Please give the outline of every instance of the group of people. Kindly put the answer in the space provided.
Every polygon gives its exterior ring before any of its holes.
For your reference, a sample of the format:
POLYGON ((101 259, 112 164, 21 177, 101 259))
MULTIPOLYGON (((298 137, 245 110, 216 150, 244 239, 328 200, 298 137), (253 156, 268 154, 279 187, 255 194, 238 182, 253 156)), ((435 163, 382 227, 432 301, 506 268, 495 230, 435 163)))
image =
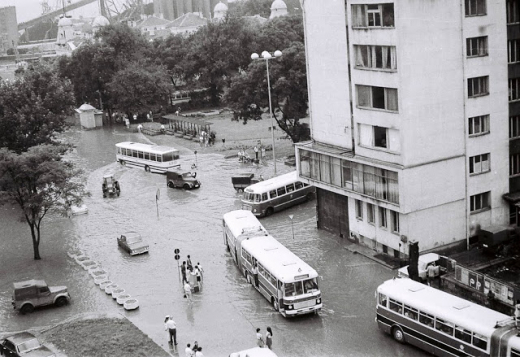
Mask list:
MULTIPOLYGON (((176 323, 170 315, 166 315, 164 323, 165 323, 165 329, 168 333, 169 339, 168 343, 173 347, 178 345, 176 338, 176 323)), ((202 350, 202 346, 201 348, 196 340, 192 348, 188 342, 185 352, 186 357, 203 357, 202 350)))
POLYGON ((239 162, 246 163, 253 161, 257 164, 260 160, 264 161, 265 159, 266 154, 266 150, 264 146, 262 144, 259 148, 259 145, 255 145, 253 149, 255 155, 254 159, 252 159, 245 149, 241 148, 238 152, 238 158, 239 162))
POLYGON ((194 290, 195 292, 199 291, 202 287, 203 279, 203 270, 201 264, 197 261, 197 265, 193 265, 191 259, 190 255, 188 255, 187 260, 182 262, 181 268, 182 280, 185 298, 187 298, 190 305, 193 302, 192 297, 192 291, 194 290), (192 282, 189 281, 192 280, 192 282))
POLYGON ((188 343, 186 348, 185 351, 185 357, 204 357, 203 353, 202 352, 202 347, 199 346, 197 341, 195 341, 193 347, 188 343))
POLYGON ((202 147, 206 147, 214 145, 216 136, 215 133, 211 132, 212 133, 207 133, 206 131, 202 130, 199 135, 199 140, 201 148, 202 147))
POLYGON ((272 349, 272 343, 273 333, 271 328, 267 326, 266 330, 265 339, 264 337, 260 331, 262 330, 259 328, 256 329, 256 333, 257 345, 258 347, 262 348, 267 345, 267 348, 272 349))

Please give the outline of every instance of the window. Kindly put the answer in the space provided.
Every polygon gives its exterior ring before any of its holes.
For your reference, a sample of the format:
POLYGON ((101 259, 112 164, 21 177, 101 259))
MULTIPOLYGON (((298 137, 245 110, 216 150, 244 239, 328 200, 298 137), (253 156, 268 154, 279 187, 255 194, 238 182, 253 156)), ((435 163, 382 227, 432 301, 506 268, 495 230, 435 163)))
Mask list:
POLYGON ((394 211, 390 210, 391 217, 392 223, 392 232, 397 234, 400 232, 399 221, 399 212, 394 211))
POLYGON ((293 191, 294 191, 294 184, 289 184, 291 185, 287 185, 286 188, 287 193, 289 193, 293 191))
POLYGON ((352 5, 352 26, 355 28, 371 28, 394 27, 394 7, 393 3, 386 3, 384 4, 370 4, 352 5))
POLYGON ((470 78, 468 80, 468 97, 475 97, 479 96, 488 95, 489 94, 489 90, 488 86, 489 78, 488 76, 482 76, 484 77, 480 77, 470 78))
POLYGON ((490 208, 490 191, 475 195, 474 195, 470 197, 470 212, 476 212, 490 208))
POLYGON ((295 184, 295 189, 298 190, 302 188, 303 188, 303 184, 301 182, 297 181, 295 184))
POLYGON ((468 128, 469 134, 470 136, 474 135, 478 135, 485 134, 490 132, 489 123, 489 115, 484 115, 480 116, 474 117, 469 118, 468 128))
POLYGON ((487 338, 484 336, 474 333, 473 336, 473 345, 483 350, 487 350, 487 338))
POLYGON ((506 5, 507 24, 514 24, 520 22, 519 9, 519 5, 518 0, 507 0, 506 5))
POLYGON ((277 193, 276 190, 271 190, 269 193, 270 198, 272 199, 276 197, 277 197, 277 193))
POLYGON ((389 301, 389 309, 400 314, 404 313, 403 312, 403 307, 402 309, 403 304, 397 300, 391 299, 389 301))
POLYGON ((518 100, 520 99, 520 78, 510 78, 509 81, 509 102, 513 101, 518 100))
POLYGON ((434 326, 434 318, 433 316, 423 312, 420 312, 419 315, 419 322, 423 324, 433 328, 434 326))
POLYGON ((266 201, 268 200, 268 196, 267 193, 262 193, 261 198, 262 201, 266 201))
POLYGON ((374 126, 373 128, 374 142, 374 146, 376 147, 387 148, 387 129, 382 127, 374 126))
POLYGON ((488 154, 484 154, 480 155, 477 155, 469 158, 469 170, 470 174, 475 174, 482 173, 490 171, 490 164, 489 159, 490 155, 488 154))
POLYGON ((286 192, 285 187, 281 187, 277 189, 277 195, 280 196, 285 194, 286 192))
POLYGON ((355 53, 355 64, 357 68, 375 69, 397 70, 396 57, 396 50, 395 46, 376 46, 358 45, 354 45, 355 53))
POLYGON ((366 108, 380 109, 397 112, 398 110, 398 98, 397 89, 371 86, 357 85, 357 97, 358 101, 357 103, 359 107, 366 108))
POLYGON ((515 63, 520 62, 520 40, 516 39, 514 40, 508 40, 508 63, 515 63))
POLYGON ((520 174, 520 154, 512 154, 514 155, 510 155, 510 176, 512 176, 520 174))
POLYGON ((378 296, 378 303, 383 306, 386 307, 387 305, 388 298, 387 297, 385 294, 379 293, 378 296))
POLYGON ((453 329, 454 331, 453 324, 450 322, 448 322, 441 319, 437 318, 435 322, 435 329, 436 329, 449 335, 453 335, 453 329))
POLYGON ((509 118, 509 138, 513 138, 520 137, 520 116, 513 116, 509 118))
POLYGON ((367 203, 367 219, 368 223, 374 224, 375 222, 375 207, 373 204, 367 203))
POLYGON ((418 319, 418 310, 409 306, 405 305, 404 306, 404 313, 405 317, 407 317, 411 319, 416 320, 418 319))
POLYGON ((359 200, 355 200, 355 210, 356 218, 360 220, 364 219, 363 218, 363 202, 359 200))
POLYGON ((465 342, 469 344, 471 344, 471 342, 472 332, 463 328, 464 327, 456 326, 455 329, 455 338, 456 338, 465 342))
POLYGON ((487 35, 482 37, 469 38, 466 40, 467 50, 467 57, 473 57, 484 56, 488 55, 487 35))
POLYGON ((486 15, 486 0, 465 0, 465 13, 466 17, 473 16, 477 16, 486 15))
POLYGON ((387 211, 385 208, 381 207, 379 207, 379 226, 385 228, 387 228, 387 211))

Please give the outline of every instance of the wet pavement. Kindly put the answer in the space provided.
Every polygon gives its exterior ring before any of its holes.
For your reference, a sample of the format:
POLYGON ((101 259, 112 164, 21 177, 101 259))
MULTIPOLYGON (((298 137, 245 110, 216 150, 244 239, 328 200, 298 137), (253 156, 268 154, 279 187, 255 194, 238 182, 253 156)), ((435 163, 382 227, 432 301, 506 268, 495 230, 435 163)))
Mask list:
MULTIPOLYGON (((167 349, 167 335, 163 328, 164 315, 171 314, 177 323, 179 347, 182 352, 187 343, 199 342, 206 357, 227 356, 232 352, 252 347, 255 343, 255 329, 259 326, 264 334, 267 325, 273 329, 273 349, 280 356, 416 356, 424 353, 412 347, 398 344, 378 329, 374 321, 375 309, 374 291, 381 282, 394 276, 395 272, 372 260, 344 249, 348 244, 340 238, 316 229, 315 201, 311 201, 262 219, 262 223, 271 234, 319 272, 324 308, 320 314, 287 319, 274 311, 267 300, 246 283, 225 249, 222 232, 222 214, 240 207, 240 196, 232 187, 231 178, 235 173, 248 171, 268 177, 273 175, 272 165, 247 166, 217 154, 197 154, 197 177, 202 183, 202 188, 190 191, 167 188, 165 176, 147 173, 140 169, 123 167, 116 163, 114 144, 123 141, 153 142, 178 147, 181 151, 184 169, 189 170, 195 159, 193 152, 182 147, 182 140, 167 136, 147 137, 117 127, 91 131, 72 130, 65 135, 78 146, 71 158, 88 173, 87 188, 93 195, 85 200, 89 210, 87 215, 66 218, 52 215, 44 219, 42 230, 41 261, 33 261, 28 225, 20 221, 17 210, 0 206, 0 233, 3 241, 0 256, 0 332, 21 330, 36 326, 50 326, 76 314, 88 312, 121 312, 160 345, 167 349), (11 308, 12 282, 30 278, 45 278, 50 285, 67 285, 72 297, 71 304, 62 308, 44 308, 24 317, 11 308), (101 264, 112 280, 141 302, 138 310, 128 312, 97 287, 87 273, 65 254, 82 252, 101 264), (194 263, 199 262, 205 268, 203 291, 194 295, 194 304, 190 308, 183 297, 174 249, 180 249, 181 263, 189 253, 194 263), (117 246, 116 237, 126 231, 138 231, 150 245, 150 254, 131 257, 117 246), (121 197, 103 198, 101 189, 102 175, 113 172, 121 184, 121 197), (294 215, 293 225, 288 215, 294 215)), ((293 170, 280 161, 277 166, 279 174, 293 170)))

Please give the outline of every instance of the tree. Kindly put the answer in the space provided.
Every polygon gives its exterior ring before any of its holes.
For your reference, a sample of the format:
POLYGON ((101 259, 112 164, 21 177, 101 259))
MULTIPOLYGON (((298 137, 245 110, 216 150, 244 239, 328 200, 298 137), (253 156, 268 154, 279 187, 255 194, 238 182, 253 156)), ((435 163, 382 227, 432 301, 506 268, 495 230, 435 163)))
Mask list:
POLYGON ((110 93, 114 100, 116 106, 125 112, 130 116, 134 113, 147 112, 168 103, 168 97, 170 85, 166 69, 162 66, 155 66, 144 61, 140 62, 133 62, 129 64, 123 69, 114 74, 112 80, 107 86, 110 93))
POLYGON ((154 40, 152 54, 156 64, 165 66, 169 75, 173 86, 176 87, 180 86, 185 80, 185 74, 183 66, 183 59, 187 58, 185 40, 182 35, 172 35, 164 39, 158 39, 154 40))
POLYGON ((64 213, 73 205, 81 204, 83 195, 89 195, 85 192, 81 177, 82 171, 74 169, 73 163, 62 160, 62 154, 67 150, 64 146, 48 145, 40 145, 29 148, 26 152, 19 154, 4 148, 0 149, 0 204, 13 203, 20 206, 24 219, 30 227, 35 261, 41 259, 39 248, 41 240, 41 223, 43 219, 50 210, 55 209, 59 212, 64 213))
POLYGON ((72 112, 73 99, 71 83, 58 77, 54 69, 48 65, 37 64, 21 72, 21 77, 9 82, 0 82, 0 147, 5 147, 18 153, 25 151, 32 146, 55 142, 55 134, 61 132, 66 128, 65 118, 72 112))
MULTIPOLYGON (((269 70, 271 89, 273 115, 279 127, 295 142, 307 139, 309 134, 306 126, 300 123, 300 119, 306 116, 308 105, 308 99, 304 45, 300 42, 293 42, 291 46, 283 50, 283 56, 275 60, 269 60, 269 70)), ((242 120, 245 124, 249 120, 256 120, 261 119, 261 111, 269 111, 266 67, 265 60, 252 62, 244 72, 233 77, 229 88, 224 95, 224 101, 235 113, 234 120, 242 120)))

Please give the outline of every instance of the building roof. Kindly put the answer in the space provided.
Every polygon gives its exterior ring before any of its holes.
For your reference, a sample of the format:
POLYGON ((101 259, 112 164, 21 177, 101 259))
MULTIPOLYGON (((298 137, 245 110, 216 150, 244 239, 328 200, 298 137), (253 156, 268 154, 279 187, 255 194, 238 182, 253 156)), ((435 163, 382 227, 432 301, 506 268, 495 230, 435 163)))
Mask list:
POLYGON ((95 110, 97 109, 92 106, 86 103, 85 103, 78 108, 80 111, 84 111, 95 110))
POLYGON ((224 12, 228 10, 228 7, 221 1, 215 6, 214 11, 215 12, 224 12))
POLYGON ((150 27, 164 25, 170 25, 171 23, 171 21, 159 18, 154 16, 150 16, 140 23, 137 27, 139 28, 146 27, 150 27))
POLYGON ((167 25, 167 28, 171 28, 174 27, 178 28, 187 27, 193 27, 206 25, 208 20, 197 15, 193 13, 187 13, 172 21, 171 24, 167 25))
POLYGON ((271 10, 280 10, 284 9, 287 10, 287 6, 283 0, 276 0, 272 3, 271 8, 271 10))

